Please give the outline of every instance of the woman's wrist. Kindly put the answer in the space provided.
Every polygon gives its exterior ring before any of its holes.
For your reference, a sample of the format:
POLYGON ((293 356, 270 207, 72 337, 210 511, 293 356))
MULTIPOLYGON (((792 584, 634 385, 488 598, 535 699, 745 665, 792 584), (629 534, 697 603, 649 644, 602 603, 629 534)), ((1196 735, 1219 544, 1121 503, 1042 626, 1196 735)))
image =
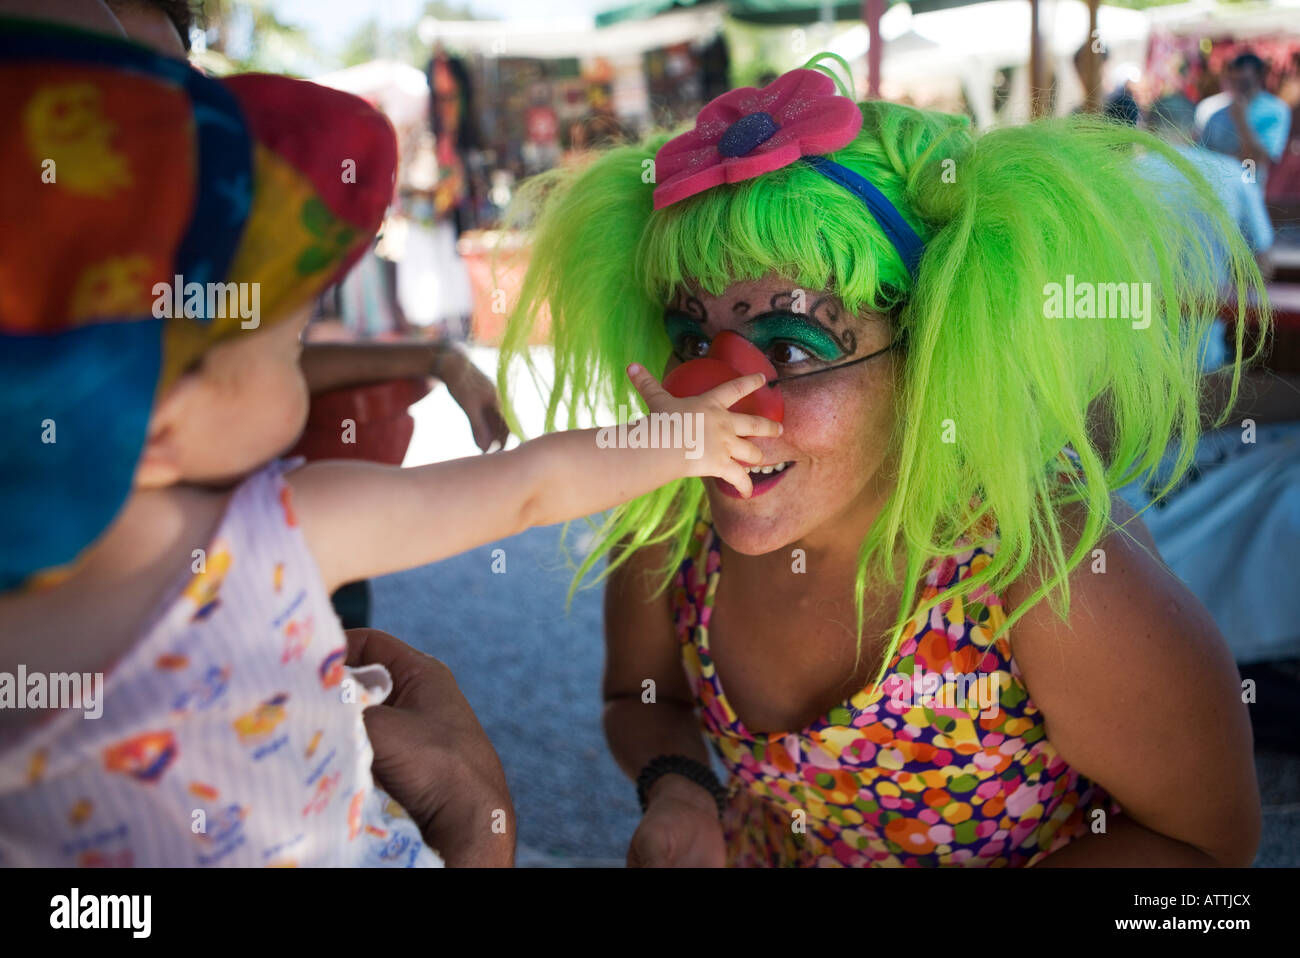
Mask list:
POLYGON ((435 344, 431 375, 445 383, 450 391, 453 391, 463 383, 469 362, 468 356, 456 346, 451 344, 435 344))
POLYGON ((673 785, 667 793, 679 799, 689 795, 688 801, 699 802, 701 792, 709 798, 708 809, 721 817, 726 805, 727 791, 707 764, 681 754, 661 754, 650 761, 641 769, 637 777, 638 796, 644 812, 649 809, 652 794, 666 794, 654 790, 668 779, 680 780, 688 788, 683 793, 681 785, 673 785))
POLYGON ((714 815, 718 812, 717 804, 713 794, 702 785, 677 773, 670 773, 662 776, 646 790, 646 808, 648 809, 660 800, 670 800, 683 802, 697 807, 703 812, 714 815))
POLYGON ((447 381, 446 368, 449 348, 442 344, 433 344, 430 348, 432 354, 429 369, 429 375, 434 378, 447 381))

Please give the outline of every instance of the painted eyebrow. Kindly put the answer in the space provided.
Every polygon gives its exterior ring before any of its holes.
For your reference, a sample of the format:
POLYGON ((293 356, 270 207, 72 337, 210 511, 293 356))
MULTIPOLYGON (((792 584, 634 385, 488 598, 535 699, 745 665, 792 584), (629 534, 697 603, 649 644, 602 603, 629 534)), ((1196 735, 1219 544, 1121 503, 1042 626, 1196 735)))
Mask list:
POLYGON ((664 308, 666 314, 671 312, 685 315, 693 318, 702 323, 708 321, 708 313, 702 302, 696 296, 679 294, 670 299, 664 308))
MULTIPOLYGON (((751 316, 746 316, 752 305, 747 301, 738 301, 732 304, 732 315, 746 317, 741 320, 742 325, 747 325, 775 315, 782 315, 794 317, 815 328, 820 327, 838 340, 844 335, 836 336, 831 327, 839 324, 841 320, 863 322, 863 318, 848 311, 838 299, 829 294, 816 297, 808 308, 801 310, 792 309, 795 289, 775 293, 769 300, 770 309, 751 316), (824 310, 828 313, 824 320, 817 315, 824 310)), ((670 313, 687 318, 703 326, 708 325, 711 321, 707 310, 696 296, 686 296, 685 301, 679 296, 671 300, 664 308, 665 320, 670 313)), ((848 333, 847 339, 857 339, 852 333, 848 333)))
MULTIPOLYGON (((824 325, 806 313, 802 313, 787 309, 772 309, 743 319, 741 325, 748 327, 773 318, 786 318, 791 319, 814 330, 821 330, 829 332, 824 325)), ((696 316, 678 307, 665 307, 663 318, 664 322, 684 320, 702 327, 707 324, 707 319, 696 316)))
MULTIPOLYGON (((784 312, 799 316, 807 316, 818 322, 817 314, 824 309, 830 314, 827 318, 833 323, 853 316, 833 294, 823 293, 812 298, 811 304, 803 309, 794 310, 793 305, 797 293, 809 294, 798 287, 774 293, 768 300, 769 310, 750 318, 746 322, 772 312, 784 312)), ((704 322, 708 321, 708 311, 696 295, 679 293, 667 301, 664 311, 676 311, 692 316, 704 322)), ((748 299, 734 301, 731 307, 732 315, 745 316, 752 307, 748 299)))

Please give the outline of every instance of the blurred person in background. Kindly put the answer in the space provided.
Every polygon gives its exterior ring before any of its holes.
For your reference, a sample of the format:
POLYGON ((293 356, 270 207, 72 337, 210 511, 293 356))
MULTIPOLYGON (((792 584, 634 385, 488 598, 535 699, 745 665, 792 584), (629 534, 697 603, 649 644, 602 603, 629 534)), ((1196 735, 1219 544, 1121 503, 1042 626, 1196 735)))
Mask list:
MULTIPOLYGON (((1242 232, 1267 278, 1271 269, 1267 255, 1274 242, 1274 230, 1261 191, 1243 175, 1241 164, 1229 156, 1196 143, 1195 105, 1181 93, 1173 93, 1162 98, 1153 105, 1149 121, 1151 131, 1169 143, 1204 176, 1242 232)), ((1148 160, 1150 172, 1167 182, 1181 182, 1181 175, 1158 157, 1150 156, 1148 160)), ((1177 201, 1176 189, 1172 198, 1177 201)))
POLYGON ((1280 160, 1288 142, 1291 119, 1291 109, 1280 99, 1263 89, 1268 70, 1263 60, 1253 52, 1244 52, 1232 60, 1225 71, 1224 86, 1230 97, 1228 104, 1214 112, 1206 121, 1200 143, 1211 150, 1254 163, 1254 177, 1261 193, 1265 186, 1269 167, 1280 160))
POLYGON ((529 89, 530 104, 525 117, 526 138, 520 150, 526 174, 531 175, 545 171, 556 165, 561 157, 559 137, 559 122, 552 102, 552 91, 548 82, 541 80, 531 85, 529 89))
POLYGON ((417 139, 403 156, 399 174, 399 196, 406 227, 402 251, 397 270, 397 299, 407 320, 435 339, 464 339, 473 307, 469 275, 455 245, 462 231, 474 225, 471 189, 471 151, 477 152, 477 136, 473 122, 468 74, 462 62, 450 56, 438 45, 426 71, 431 91, 428 134, 417 139))
POLYGON ((1103 115, 1109 118, 1136 127, 1140 118, 1140 111, 1135 94, 1135 86, 1141 78, 1141 69, 1135 63, 1122 63, 1115 67, 1112 76, 1114 77, 1112 90, 1103 107, 1103 115))
POLYGON ((430 128, 435 138, 440 177, 448 185, 439 198, 439 207, 445 207, 458 237, 467 230, 478 226, 475 210, 479 188, 478 177, 482 163, 482 144, 473 104, 473 88, 468 68, 462 59, 448 54, 438 45, 426 69, 431 99, 430 128))
POLYGON ((603 149, 626 142, 629 138, 628 132, 614 114, 607 98, 601 93, 595 92, 589 96, 590 108, 584 115, 567 124, 567 148, 561 162, 567 162, 589 151, 603 149))

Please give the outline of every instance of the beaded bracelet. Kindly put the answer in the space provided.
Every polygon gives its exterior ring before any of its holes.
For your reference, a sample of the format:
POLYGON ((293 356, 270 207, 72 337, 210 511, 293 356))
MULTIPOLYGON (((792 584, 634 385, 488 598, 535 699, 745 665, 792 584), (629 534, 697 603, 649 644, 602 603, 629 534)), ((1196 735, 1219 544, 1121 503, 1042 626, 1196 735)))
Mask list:
POLYGON ((637 779, 638 796, 642 812, 646 811, 648 803, 648 792, 653 783, 665 774, 679 774, 709 791, 713 796, 717 804, 720 819, 726 806, 727 791, 709 767, 691 758, 681 755, 660 755, 650 761, 639 773, 637 779))

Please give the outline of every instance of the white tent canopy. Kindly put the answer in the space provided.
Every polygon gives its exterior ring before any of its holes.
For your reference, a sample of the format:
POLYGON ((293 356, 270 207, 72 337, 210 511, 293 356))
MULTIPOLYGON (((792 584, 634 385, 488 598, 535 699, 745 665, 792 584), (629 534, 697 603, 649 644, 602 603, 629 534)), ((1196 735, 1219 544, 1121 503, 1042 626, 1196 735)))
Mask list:
MULTIPOLYGON (((915 14, 906 3, 894 3, 882 17, 884 95, 893 98, 907 93, 923 101, 931 94, 951 96, 963 89, 980 127, 994 124, 993 91, 998 71, 1025 66, 1029 61, 1030 4, 1023 0, 992 0, 915 14)), ((630 70, 642 52, 684 42, 704 42, 722 31, 727 4, 715 2, 597 29, 591 17, 498 21, 447 21, 425 18, 419 28, 423 42, 443 41, 449 49, 492 57, 608 57, 630 70)), ((1213 35, 1216 31, 1245 37, 1274 35, 1294 29, 1300 21, 1300 0, 1270 0, 1220 6, 1211 0, 1196 0, 1180 5, 1139 10, 1101 5, 1098 14, 1098 32, 1110 55, 1104 85, 1108 93, 1126 70, 1144 61, 1152 29, 1213 35)), ((1044 55, 1058 83, 1057 112, 1062 114, 1081 104, 1085 95, 1074 69, 1073 56, 1088 38, 1088 6, 1081 0, 1040 0, 1039 26, 1044 55)), ((866 94, 866 73, 858 68, 870 47, 867 26, 859 22, 822 39, 817 45, 836 52, 855 65, 860 97, 866 94)), ((1028 71, 1016 70, 1005 118, 1016 121, 1028 118, 1028 71)))
POLYGON ((425 73, 409 65, 389 60, 375 60, 363 64, 315 77, 314 82, 362 97, 377 106, 397 126, 412 122, 420 122, 428 114, 429 90, 425 73))
POLYGON ((498 57, 554 58, 599 56, 614 57, 636 54, 680 43, 708 41, 722 29, 726 4, 716 3, 663 13, 650 19, 625 21, 598 29, 591 17, 553 18, 542 20, 473 21, 448 21, 425 17, 419 24, 419 38, 428 45, 438 40, 455 51, 498 57))
POLYGON ((1194 2, 1161 7, 1154 7, 1144 11, 1154 29, 1164 30, 1177 34, 1214 37, 1230 35, 1240 39, 1272 38, 1300 31, 1300 0, 1273 0, 1269 2, 1250 2, 1225 5, 1209 0, 1194 0, 1194 2))
MULTIPOLYGON (((1029 63, 1030 5, 1024 0, 991 0, 987 2, 914 14, 907 4, 894 4, 882 17, 881 32, 884 43, 882 72, 886 96, 895 97, 905 92, 924 99, 927 93, 964 88, 980 127, 994 123, 992 92, 997 71, 1029 63)), ((1083 101, 1083 90, 1074 74, 1073 57, 1088 37, 1088 6, 1081 0, 1041 0, 1039 27, 1044 54, 1052 63, 1062 89, 1058 110, 1064 112, 1083 101)), ((1143 61, 1150 27, 1146 12, 1102 5, 1098 13, 1098 31, 1114 65, 1143 61)), ((833 38, 830 48, 852 62, 865 57, 870 44, 866 25, 857 24, 833 38)), ((1023 71, 1012 93, 1011 115, 1023 120, 1028 114, 1028 83, 1023 71)), ((865 71, 860 71, 858 94, 866 95, 865 71)))

